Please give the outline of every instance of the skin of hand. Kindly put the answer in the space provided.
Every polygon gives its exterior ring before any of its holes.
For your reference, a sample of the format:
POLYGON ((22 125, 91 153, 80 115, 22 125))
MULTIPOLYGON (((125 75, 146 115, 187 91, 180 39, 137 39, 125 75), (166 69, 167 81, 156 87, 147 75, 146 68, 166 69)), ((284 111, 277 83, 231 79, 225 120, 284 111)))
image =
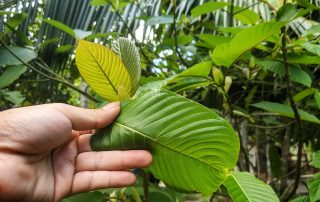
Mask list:
POLYGON ((43 202, 52 201, 56 202, 67 196, 96 189, 127 186, 135 183, 136 178, 134 174, 127 170, 133 168, 141 168, 149 166, 152 160, 152 156, 149 152, 141 150, 121 151, 103 151, 95 152, 91 150, 90 143, 90 138, 93 129, 105 127, 111 123, 116 117, 120 110, 119 103, 115 102, 107 105, 101 109, 83 109, 64 104, 49 104, 18 108, 0 112, 0 201, 39 201, 43 202))

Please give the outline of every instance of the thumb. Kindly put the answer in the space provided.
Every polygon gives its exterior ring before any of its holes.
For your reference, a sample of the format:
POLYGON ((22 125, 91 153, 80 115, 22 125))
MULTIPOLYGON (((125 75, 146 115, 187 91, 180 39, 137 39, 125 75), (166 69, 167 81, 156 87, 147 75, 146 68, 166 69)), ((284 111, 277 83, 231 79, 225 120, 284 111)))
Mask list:
POLYGON ((72 129, 77 131, 88 130, 99 128, 102 128, 112 123, 119 113, 120 111, 120 103, 118 102, 113 102, 105 106, 101 109, 86 109, 75 107, 68 105, 58 105, 56 109, 65 115, 70 121, 72 125, 72 129))

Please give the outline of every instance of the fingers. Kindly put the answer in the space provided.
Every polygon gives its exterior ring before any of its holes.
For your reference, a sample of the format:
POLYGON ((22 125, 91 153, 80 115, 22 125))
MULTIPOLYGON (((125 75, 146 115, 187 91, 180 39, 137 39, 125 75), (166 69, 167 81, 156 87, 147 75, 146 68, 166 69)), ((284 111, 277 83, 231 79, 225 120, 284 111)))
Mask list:
POLYGON ((78 145, 77 143, 78 149, 78 153, 87 152, 92 151, 90 144, 90 139, 92 135, 93 134, 85 134, 80 136, 79 135, 78 141, 78 145))
POLYGON ((136 178, 134 174, 128 171, 83 171, 85 172, 80 172, 75 174, 74 176, 71 193, 72 195, 77 193, 90 191, 98 189, 107 188, 112 188, 128 186, 134 184, 136 180, 136 178))
POLYGON ((87 130, 89 130, 97 128, 102 128, 110 124, 117 116, 120 110, 120 106, 119 102, 114 102, 107 105, 101 109, 85 109, 63 104, 58 104, 54 105, 55 108, 69 119, 72 124, 72 129, 80 131, 87 130))
POLYGON ((78 172, 84 171, 113 170, 123 170, 135 168, 142 168, 146 167, 150 165, 152 161, 152 157, 150 153, 146 151, 140 150, 132 150, 128 151, 112 151, 90 152, 80 153, 76 159, 76 164, 75 171, 78 172))

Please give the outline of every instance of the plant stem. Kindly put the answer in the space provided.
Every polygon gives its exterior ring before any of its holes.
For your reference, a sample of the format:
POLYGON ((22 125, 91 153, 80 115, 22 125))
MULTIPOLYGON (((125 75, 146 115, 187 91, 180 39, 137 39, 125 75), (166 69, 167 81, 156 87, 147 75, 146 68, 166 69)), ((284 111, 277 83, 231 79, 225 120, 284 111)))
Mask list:
POLYGON ((180 51, 179 52, 178 43, 177 37, 176 22, 176 0, 172 0, 173 4, 173 22, 174 36, 174 40, 176 52, 180 60, 183 64, 184 66, 188 67, 188 65, 183 58, 180 51))
POLYGON ((230 5, 229 14, 229 18, 228 25, 229 27, 233 27, 233 23, 234 13, 234 0, 231 0, 230 5))
POLYGON ((145 202, 149 202, 149 182, 148 177, 149 179, 149 174, 148 174, 144 172, 143 175, 143 188, 144 194, 143 201, 145 202))
POLYGON ((285 71, 285 75, 287 91, 288 96, 290 105, 294 113, 294 118, 295 118, 298 129, 297 134, 298 132, 298 150, 296 166, 296 172, 294 184, 292 189, 288 196, 285 196, 285 201, 291 198, 295 193, 298 187, 300 179, 301 171, 301 162, 303 149, 303 145, 304 135, 302 130, 300 114, 299 114, 297 106, 293 98, 293 86, 291 82, 290 77, 288 58, 287 46, 286 33, 286 27, 282 27, 281 29, 282 37, 282 44, 283 60, 285 71))
MULTIPOLYGON (((63 84, 80 93, 93 101, 97 102, 97 100, 93 97, 85 92, 84 92, 80 89, 79 89, 72 84, 68 82, 62 78, 59 78, 53 77, 44 73, 40 71, 35 67, 23 61, 18 55, 13 52, 7 44, 3 41, 1 37, 0 38, 0 42, 13 56, 23 64, 39 74, 47 78, 58 82, 63 84)), ((42 65, 40 65, 38 66, 50 72, 51 74, 51 70, 49 70, 45 67, 42 65)))

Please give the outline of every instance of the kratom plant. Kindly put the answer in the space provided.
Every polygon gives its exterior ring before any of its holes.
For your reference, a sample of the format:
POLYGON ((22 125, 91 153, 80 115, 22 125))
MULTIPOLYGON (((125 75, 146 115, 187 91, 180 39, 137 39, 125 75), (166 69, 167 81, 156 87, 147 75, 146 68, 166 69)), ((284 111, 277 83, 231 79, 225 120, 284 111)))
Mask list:
POLYGON ((91 139, 91 147, 95 150, 114 150, 147 149, 153 154, 153 164, 143 171, 149 172, 168 186, 182 192, 200 192, 207 195, 216 192, 222 184, 227 188, 230 195, 234 201, 278 201, 275 192, 270 187, 249 174, 232 171, 236 164, 239 152, 239 140, 237 134, 229 123, 212 110, 179 95, 164 89, 149 89, 145 87, 138 91, 141 70, 139 53, 133 42, 125 38, 120 38, 113 43, 111 48, 79 39, 76 51, 76 63, 81 74, 90 87, 99 95, 108 101, 121 101, 121 113, 112 125, 96 132, 91 139))

